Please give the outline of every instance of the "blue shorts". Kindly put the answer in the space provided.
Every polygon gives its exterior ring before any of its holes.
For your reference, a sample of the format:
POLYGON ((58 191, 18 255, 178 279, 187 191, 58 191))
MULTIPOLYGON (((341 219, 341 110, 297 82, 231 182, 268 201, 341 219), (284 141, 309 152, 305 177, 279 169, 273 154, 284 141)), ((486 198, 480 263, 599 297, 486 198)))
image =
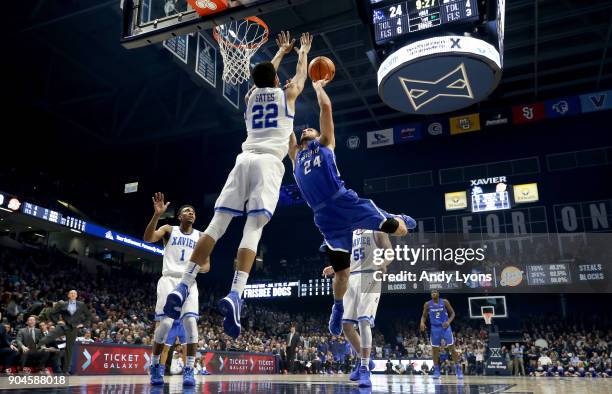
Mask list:
POLYGON ((450 325, 446 329, 441 326, 431 326, 431 335, 430 340, 431 342, 431 346, 436 347, 441 347, 441 340, 444 339, 446 347, 454 344, 454 339, 450 325))
POLYGON ((353 231, 357 229, 370 230, 379 230, 383 223, 389 218, 393 218, 394 216, 382 210, 376 206, 372 200, 360 198, 354 191, 349 189, 337 196, 332 197, 331 199, 315 209, 314 218, 315 223, 321 233, 328 248, 335 251, 341 251, 350 253, 352 246, 352 241, 353 231))
POLYGON ((185 335, 185 331, 181 320, 174 321, 179 323, 177 324, 173 324, 167 336, 165 344, 171 346, 175 344, 177 337, 180 344, 186 344, 185 335))

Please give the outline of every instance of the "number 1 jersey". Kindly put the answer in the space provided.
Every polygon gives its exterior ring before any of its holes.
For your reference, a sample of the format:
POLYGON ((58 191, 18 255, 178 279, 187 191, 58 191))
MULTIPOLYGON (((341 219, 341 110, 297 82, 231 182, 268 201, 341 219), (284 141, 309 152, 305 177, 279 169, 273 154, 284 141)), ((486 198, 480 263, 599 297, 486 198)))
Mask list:
POLYGON ((190 260, 194 248, 200 236, 200 231, 193 229, 190 234, 183 234, 179 226, 173 226, 169 237, 165 244, 164 249, 162 275, 165 276, 182 277, 185 270, 186 265, 190 260))
POLYGON ((294 114, 288 109, 285 93, 281 88, 255 88, 249 97, 244 115, 247 132, 247 138, 242 145, 242 150, 245 152, 273 154, 282 161, 287 154, 288 148, 289 138, 293 130, 294 114))

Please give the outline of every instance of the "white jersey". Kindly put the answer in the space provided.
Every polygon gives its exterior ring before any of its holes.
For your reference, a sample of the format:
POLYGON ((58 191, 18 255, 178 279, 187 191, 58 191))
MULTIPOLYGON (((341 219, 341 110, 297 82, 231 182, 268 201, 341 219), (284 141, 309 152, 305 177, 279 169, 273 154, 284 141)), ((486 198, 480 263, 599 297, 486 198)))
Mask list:
POLYGON ((181 231, 179 226, 173 226, 169 237, 165 244, 164 250, 162 276, 182 277, 185 270, 186 264, 190 261, 191 255, 200 236, 200 231, 193 229, 190 234, 183 234, 181 231))
POLYGON ((374 264, 374 251, 377 247, 373 230, 355 230, 353 233, 350 268, 350 272, 375 271, 380 269, 380 265, 374 264))
POLYGON ((275 155, 279 160, 283 160, 288 153, 288 145, 290 136, 293 131, 294 114, 290 112, 287 103, 285 93, 281 88, 255 88, 249 97, 245 112, 245 120, 247 132, 247 138, 242 145, 243 152, 262 153, 267 153, 275 155))

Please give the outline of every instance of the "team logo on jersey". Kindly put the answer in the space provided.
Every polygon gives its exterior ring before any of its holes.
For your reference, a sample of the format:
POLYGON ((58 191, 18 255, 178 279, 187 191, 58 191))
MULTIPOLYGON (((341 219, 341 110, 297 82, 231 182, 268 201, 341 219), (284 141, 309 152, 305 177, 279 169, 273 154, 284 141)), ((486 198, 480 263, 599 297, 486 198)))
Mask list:
POLYGON ((501 275, 501 280, 500 282, 502 286, 513 287, 518 286, 522 282, 523 278, 523 271, 516 267, 512 266, 508 266, 502 270, 501 275))
POLYGON ((466 98, 473 99, 474 97, 464 62, 440 78, 434 81, 419 80, 400 77, 399 78, 410 103, 414 110, 417 111, 427 104, 432 102, 440 97, 445 97, 466 98))
POLYGON ((347 148, 353 150, 359 148, 360 144, 360 138, 357 136, 351 136, 347 139, 346 144, 347 148))
POLYGON ((114 238, 112 233, 110 230, 105 233, 105 238, 110 240, 114 240, 114 238))

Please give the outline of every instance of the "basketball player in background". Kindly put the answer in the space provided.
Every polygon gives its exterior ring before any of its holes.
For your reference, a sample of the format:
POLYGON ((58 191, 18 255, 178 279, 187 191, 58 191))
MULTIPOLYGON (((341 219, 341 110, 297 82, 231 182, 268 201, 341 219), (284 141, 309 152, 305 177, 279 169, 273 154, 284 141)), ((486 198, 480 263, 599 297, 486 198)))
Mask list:
POLYGON ((331 101, 324 89, 329 81, 325 78, 312 83, 320 109, 320 131, 309 127, 302 131, 299 144, 294 134, 291 134, 289 153, 293 166, 295 179, 303 197, 314 212, 314 220, 324 239, 323 248, 327 253, 335 273, 333 282, 334 302, 329 323, 329 332, 334 335, 340 335, 342 331, 343 297, 347 289, 348 283, 353 231, 357 229, 374 230, 399 236, 407 235, 408 230, 416 228, 416 222, 411 217, 404 215, 392 215, 380 209, 370 199, 362 199, 352 190, 346 188, 336 165, 335 148, 335 135, 331 101))
MULTIPOLYGON (((157 289, 156 318, 158 324, 155 330, 150 371, 150 380, 152 385, 163 385, 164 370, 160 364, 160 358, 166 340, 175 319, 181 319, 184 328, 186 348, 186 366, 183 371, 183 385, 190 386, 195 386, 194 368, 198 339, 197 321, 199 317, 198 290, 194 280, 184 303, 175 316, 171 317, 165 314, 163 308, 166 297, 179 283, 185 268, 190 259, 193 249, 200 237, 200 232, 192 227, 196 218, 194 207, 187 205, 182 206, 178 211, 179 226, 163 225, 156 230, 158 221, 170 203, 165 203, 163 193, 156 193, 153 199, 154 214, 146 228, 143 238, 146 242, 154 243, 163 240, 164 250, 162 276, 158 282, 157 289)), ((210 270, 210 261, 207 257, 205 263, 197 271, 205 273, 210 270)))
POLYGON ((431 299, 424 304, 420 327, 421 331, 426 331, 426 319, 429 318, 431 333, 430 339, 432 348, 434 367, 434 379, 440 379, 440 348, 442 339, 444 339, 446 346, 450 353, 456 369, 456 374, 458 379, 463 379, 463 375, 458 353, 456 352, 454 344, 454 339, 450 325, 456 316, 454 310, 447 299, 441 299, 438 290, 435 289, 431 291, 431 299))
MULTIPOLYGON (((375 363, 370 359, 372 348, 372 329, 380 298, 382 285, 380 281, 374 280, 374 273, 378 271, 386 271, 386 266, 392 262, 387 260, 378 265, 374 260, 374 249, 379 248, 384 250, 393 248, 387 234, 381 232, 369 230, 354 230, 353 235, 353 241, 350 266, 350 276, 347 290, 343 298, 344 312, 342 319, 344 335, 359 357, 349 379, 353 381, 359 381, 359 388, 371 387, 370 375, 375 363), (359 333, 355 331, 354 325, 359 325, 359 333)), ((328 266, 323 271, 323 276, 328 277, 334 275, 333 266, 328 266)))
POLYGON ((289 32, 278 35, 277 43, 280 48, 272 61, 257 64, 252 71, 255 88, 248 92, 245 114, 247 137, 242 146, 243 152, 237 156, 235 166, 229 175, 221 193, 215 204, 215 213, 210 224, 197 244, 178 287, 168 295, 164 312, 171 317, 176 316, 189 294, 189 289, 194 282, 199 267, 206 263, 216 243, 225 232, 233 217, 244 215, 245 202, 247 217, 237 255, 237 264, 230 293, 219 302, 219 308, 225 316, 223 324, 225 333, 234 338, 239 337, 241 329, 240 320, 241 297, 256 255, 257 247, 264 227, 272 217, 278 201, 281 184, 285 169, 282 161, 287 154, 289 138, 293 133, 293 122, 296 100, 302 91, 307 77, 307 55, 311 48, 312 38, 308 33, 302 34, 300 41, 301 47, 296 50, 299 56, 295 76, 285 90, 281 89, 277 71, 283 57, 292 50, 295 40, 291 40, 289 32))

